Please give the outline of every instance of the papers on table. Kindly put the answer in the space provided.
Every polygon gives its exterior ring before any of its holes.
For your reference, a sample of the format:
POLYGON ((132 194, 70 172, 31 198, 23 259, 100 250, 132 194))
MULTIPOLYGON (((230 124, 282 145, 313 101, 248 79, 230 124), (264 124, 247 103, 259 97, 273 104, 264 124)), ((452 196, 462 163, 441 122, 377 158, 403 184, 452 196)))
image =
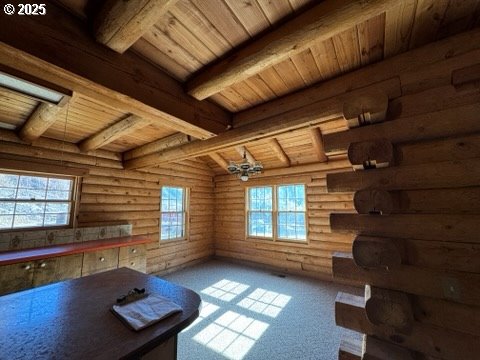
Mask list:
POLYGON ((151 294, 144 298, 124 305, 114 305, 111 310, 123 321, 136 331, 140 330, 153 324, 175 313, 183 311, 179 305, 164 297, 155 294, 151 294))

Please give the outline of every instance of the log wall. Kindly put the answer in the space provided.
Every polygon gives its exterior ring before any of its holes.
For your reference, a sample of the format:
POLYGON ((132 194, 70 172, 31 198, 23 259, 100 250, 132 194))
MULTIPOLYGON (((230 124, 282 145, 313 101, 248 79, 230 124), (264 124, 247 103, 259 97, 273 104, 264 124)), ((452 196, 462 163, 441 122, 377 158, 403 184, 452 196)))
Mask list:
MULTIPOLYGON (((389 102, 387 121, 325 136, 326 152, 339 154, 349 149, 349 156, 362 157, 362 152, 354 154, 351 147, 359 149, 358 142, 381 144, 387 142, 393 147, 393 161, 385 168, 377 168, 327 175, 327 192, 332 195, 338 192, 354 191, 356 214, 331 214, 330 221, 333 233, 355 235, 353 247, 346 252, 333 255, 333 279, 356 281, 365 286, 365 298, 339 292, 335 308, 336 324, 365 334, 361 358, 430 359, 477 359, 480 352, 480 273, 479 248, 480 213, 478 204, 480 188, 480 124, 478 120, 480 93, 478 64, 480 60, 477 50, 468 53, 441 59, 436 63, 401 75, 402 96, 389 102), (469 73, 464 78, 457 75, 469 73)), ((372 161, 371 154, 363 153, 363 161, 372 161)))
MULTIPOLYGON (((480 130, 478 115, 480 108, 479 73, 476 64, 480 62, 480 49, 470 41, 462 42, 458 40, 479 36, 476 31, 451 40, 436 43, 362 69, 314 87, 308 94, 292 95, 277 103, 275 109, 280 112, 304 107, 315 101, 328 98, 341 100, 345 89, 374 87, 387 79, 398 81, 400 89, 398 94, 390 94, 387 121, 372 129, 367 126, 356 131, 351 136, 334 134, 325 136, 325 145, 331 168, 310 173, 311 181, 307 186, 309 230, 308 245, 245 239, 245 192, 238 179, 215 176, 216 215, 215 220, 215 237, 216 255, 236 259, 242 259, 323 278, 331 278, 332 253, 341 249, 351 253, 352 232, 331 232, 329 217, 331 212, 353 212, 352 192, 359 189, 354 186, 341 187, 346 179, 362 176, 351 171, 351 166, 339 162, 338 170, 348 167, 349 172, 336 177, 341 185, 328 195, 325 186, 325 175, 335 169, 335 158, 346 154, 348 145, 353 141, 369 140, 374 130, 378 137, 394 137, 397 143, 412 143, 395 148, 395 156, 405 166, 403 171, 390 170, 373 177, 364 177, 356 182, 366 187, 392 182, 398 179, 413 184, 422 182, 426 173, 430 174, 430 189, 436 188, 458 201, 437 204, 437 213, 444 213, 450 210, 441 207, 457 206, 459 201, 456 194, 446 188, 453 182, 464 187, 475 185, 478 177, 478 161, 469 158, 478 157, 477 138, 467 137, 480 130), (454 135, 459 137, 434 145, 434 150, 417 141, 435 139, 454 135), (457 159, 469 159, 463 163, 445 161, 457 159), (439 162, 432 166, 428 163, 439 162)), ((407 212, 422 212, 424 192, 398 193, 404 200, 399 206, 405 208, 405 201, 412 201, 411 208, 407 212)), ((261 119, 267 109, 260 106, 255 118, 255 113, 250 113, 250 119, 261 119)), ((458 207, 458 213, 463 213, 468 205, 464 203, 458 207)), ((281 183, 281 177, 270 177, 272 183, 281 183)), ((391 232, 408 229, 404 223, 391 232)), ((432 193, 432 201, 438 200, 439 196, 432 193)), ((297 175, 292 167, 289 176, 297 175)), ((463 192, 463 199, 472 191, 463 192)), ((268 184, 267 177, 262 182, 268 184)), ((466 226, 473 224, 472 219, 466 226)), ((429 227, 424 232, 430 233, 429 227)), ((437 217, 436 222, 443 220, 437 217)))
POLYGON ((270 266, 286 271, 331 280, 331 261, 332 253, 336 251, 348 251, 351 247, 353 236, 349 234, 332 234, 330 227, 329 216, 333 211, 347 213, 353 212, 353 192, 348 192, 337 194, 327 194, 326 187, 326 172, 345 171, 350 171, 350 165, 344 160, 340 159, 326 164, 323 170, 305 173, 295 171, 295 167, 291 168, 289 176, 262 177, 250 179, 246 184, 232 176, 217 176, 215 182, 215 224, 214 228, 215 246, 215 252, 217 256, 248 261, 270 266), (307 243, 278 241, 248 238, 245 232, 246 226, 245 222, 246 186, 276 185, 293 182, 306 184, 308 229, 307 243))
POLYGON ((54 140, 42 138, 32 146, 22 143, 13 132, 0 130, 0 168, 3 159, 14 159, 28 163, 31 168, 41 168, 42 164, 52 164, 77 167, 87 167, 90 174, 82 178, 79 209, 77 216, 77 227, 98 226, 127 223, 132 224, 132 234, 149 236, 154 242, 148 244, 147 259, 147 273, 161 273, 171 271, 201 259, 207 258, 213 255, 213 215, 214 199, 212 174, 200 161, 190 160, 144 171, 126 171, 122 169, 120 154, 104 151, 99 151, 82 154, 75 145, 54 140), (159 204, 160 188, 163 184, 190 187, 190 219, 188 240, 159 242, 159 204))

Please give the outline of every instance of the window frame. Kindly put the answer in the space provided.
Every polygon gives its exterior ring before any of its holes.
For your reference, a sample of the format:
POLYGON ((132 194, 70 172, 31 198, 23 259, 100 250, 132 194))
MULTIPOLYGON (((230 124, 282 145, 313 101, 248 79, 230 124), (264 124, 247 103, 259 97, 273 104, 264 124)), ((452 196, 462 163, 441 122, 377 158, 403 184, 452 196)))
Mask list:
POLYGON ((68 175, 52 173, 45 173, 7 169, 0 169, 0 173, 9 174, 20 176, 26 176, 48 178, 72 180, 71 195, 70 200, 38 200, 16 199, 0 200, 0 202, 20 202, 25 203, 32 202, 46 202, 44 203, 66 202, 70 202, 69 220, 67 224, 57 226, 53 225, 41 226, 19 227, 4 228, 0 229, 0 233, 13 232, 33 231, 38 230, 38 231, 45 230, 59 230, 72 228, 76 227, 80 193, 80 185, 81 181, 79 176, 68 175))
POLYGON ((297 244, 308 244, 309 242, 308 204, 307 191, 307 185, 304 183, 280 183, 282 184, 262 185, 246 186, 245 191, 245 239, 262 240, 270 242, 287 242, 297 244), (278 188, 282 186, 294 186, 299 185, 303 186, 305 202, 305 208, 304 212, 305 216, 305 239, 292 239, 279 237, 278 224, 278 217, 280 212, 278 209, 278 188), (249 224, 250 200, 249 191, 253 188, 261 188, 264 187, 268 187, 272 189, 272 237, 256 236, 249 234, 249 224))
POLYGON ((190 201, 190 188, 184 186, 174 185, 161 185, 159 197, 160 199, 159 206, 159 242, 162 243, 180 241, 185 241, 189 239, 189 235, 190 213, 189 209, 190 201), (170 212, 172 211, 164 212, 162 210, 162 194, 163 188, 167 188, 165 187, 172 188, 183 189, 183 197, 182 201, 183 207, 183 235, 182 237, 170 238, 162 239, 162 213, 180 213, 178 212, 170 212))
MULTIPOLYGON (((276 218, 275 217, 275 206, 276 200, 275 187, 271 185, 263 185, 259 186, 252 186, 246 188, 246 196, 245 217, 246 221, 245 222, 246 225, 245 232, 247 238, 258 239, 270 240, 274 239, 275 235, 276 218), (250 208, 250 201, 249 190, 255 188, 272 188, 272 211, 262 211, 262 213, 271 213, 272 219, 272 237, 249 235, 249 216, 251 211, 250 208)), ((255 212, 260 212, 259 210, 255 212)))

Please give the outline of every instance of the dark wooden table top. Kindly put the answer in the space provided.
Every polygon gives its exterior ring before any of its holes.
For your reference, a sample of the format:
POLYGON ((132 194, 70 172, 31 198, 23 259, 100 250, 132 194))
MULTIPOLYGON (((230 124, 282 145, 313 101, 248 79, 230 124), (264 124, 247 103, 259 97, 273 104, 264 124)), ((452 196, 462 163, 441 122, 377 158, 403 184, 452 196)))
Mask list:
POLYGON ((149 351, 167 339, 177 334, 197 318, 201 301, 199 295, 188 289, 149 275, 125 268, 118 269, 81 278, 48 285, 0 297, 0 359, 117 359, 121 358, 134 359, 149 351), (116 299, 134 287, 144 288, 150 293, 155 293, 171 299, 183 308, 183 312, 174 315, 138 332, 133 331, 125 326, 110 310, 116 299))
POLYGON ((144 244, 152 241, 151 239, 141 236, 126 236, 124 237, 118 237, 99 240, 94 240, 82 242, 62 244, 42 247, 10 251, 0 252, 0 265, 7 265, 22 262, 47 259, 48 258, 68 255, 120 247, 130 246, 144 244))

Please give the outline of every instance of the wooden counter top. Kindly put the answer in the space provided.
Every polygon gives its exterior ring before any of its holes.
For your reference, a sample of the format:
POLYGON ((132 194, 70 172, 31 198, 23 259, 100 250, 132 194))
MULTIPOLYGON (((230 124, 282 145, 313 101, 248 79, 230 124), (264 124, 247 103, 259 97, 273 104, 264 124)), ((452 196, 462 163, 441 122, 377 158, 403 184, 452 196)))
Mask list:
POLYGON ((0 252, 0 265, 6 265, 23 262, 45 259, 53 257, 63 256, 81 253, 120 247, 144 244, 152 241, 151 239, 140 236, 125 236, 100 240, 96 240, 74 243, 63 244, 36 248, 25 249, 13 251, 0 252))
POLYGON ((0 297, 1 320, 0 325, 0 342, 0 354, 11 354, 18 359, 134 359, 144 354, 178 333, 194 321, 199 315, 200 297, 193 291, 166 281, 154 276, 148 275, 126 268, 122 268, 85 277, 44 286, 0 297), (143 288, 150 293, 155 293, 170 299, 182 307, 184 311, 176 314, 136 333, 124 325, 110 310, 116 299, 134 287, 143 288))

